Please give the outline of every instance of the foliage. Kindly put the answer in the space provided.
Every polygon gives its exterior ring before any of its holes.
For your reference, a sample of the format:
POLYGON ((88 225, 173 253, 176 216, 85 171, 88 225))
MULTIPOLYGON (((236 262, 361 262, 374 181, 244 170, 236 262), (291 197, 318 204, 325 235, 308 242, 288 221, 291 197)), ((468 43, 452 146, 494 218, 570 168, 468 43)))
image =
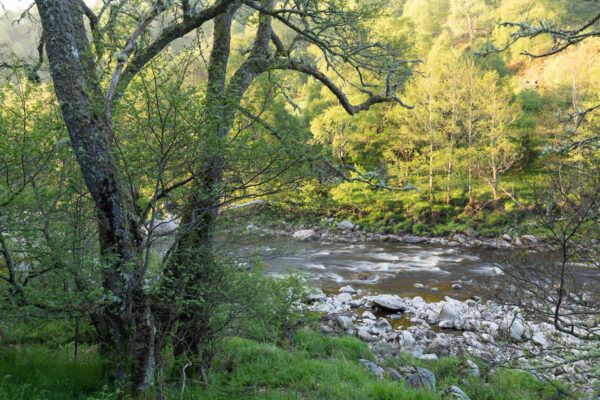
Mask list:
MULTIPOLYGON (((378 379, 356 361, 360 358, 373 358, 366 344, 353 337, 328 337, 310 330, 301 330, 295 334, 295 346, 291 349, 271 343, 233 337, 227 338, 210 377, 210 384, 205 386, 190 382, 184 393, 185 399, 235 399, 239 398, 278 399, 320 398, 325 399, 400 399, 421 400, 437 398, 436 394, 408 389, 396 382, 378 379)), ((0 399, 39 400, 43 399, 80 400, 112 400, 118 398, 115 390, 104 384, 102 377, 102 363, 93 349, 87 348, 76 362, 72 360, 62 351, 48 350, 43 347, 24 347, 17 351, 4 349, 0 353, 0 377, 0 399)), ((503 400, 511 398, 534 400, 567 398, 560 386, 541 382, 526 373, 512 370, 483 371, 485 378, 465 378, 457 374, 460 358, 445 358, 435 361, 420 361, 405 355, 400 358, 388 361, 394 366, 413 364, 430 369, 436 374, 438 390, 457 383, 474 400, 503 400)), ((163 386, 163 395, 167 398, 179 398, 179 387, 170 383, 163 386)))

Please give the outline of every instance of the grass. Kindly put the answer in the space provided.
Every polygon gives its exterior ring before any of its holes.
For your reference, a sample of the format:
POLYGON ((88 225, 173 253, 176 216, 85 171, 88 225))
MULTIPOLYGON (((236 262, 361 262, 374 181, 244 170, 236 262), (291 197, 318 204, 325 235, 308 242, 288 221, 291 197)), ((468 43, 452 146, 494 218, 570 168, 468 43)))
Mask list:
POLYGON ((39 344, 0 349, 0 400, 66 400, 99 398, 106 399, 115 398, 103 393, 103 362, 91 347, 75 361, 63 350, 51 350, 39 344))
MULTIPOLYGON (((379 380, 356 361, 361 358, 374 359, 366 344, 353 337, 327 337, 313 331, 303 330, 296 335, 293 349, 279 347, 269 343, 262 343, 237 337, 227 339, 210 376, 210 383, 207 387, 188 381, 184 399, 212 400, 245 399, 368 399, 428 400, 439 399, 436 393, 412 390, 387 379, 379 380)), ((119 397, 105 385, 102 373, 102 360, 89 346, 76 362, 63 350, 50 350, 37 344, 0 350, 0 400, 111 400, 119 397)), ((500 370, 483 378, 466 378, 457 375, 459 358, 445 358, 432 362, 416 360, 405 356, 388 361, 390 366, 415 364, 435 371, 440 391, 453 384, 460 386, 473 400, 497 400, 520 399, 525 400, 570 398, 561 395, 562 388, 538 381, 527 373, 508 370, 500 370)), ((166 399, 179 399, 179 393, 175 384, 167 384, 164 391, 166 399)))
POLYGON ((489 370, 485 363, 475 360, 481 370, 481 377, 462 376, 457 373, 462 359, 455 357, 446 357, 433 361, 417 360, 405 354, 396 359, 388 360, 388 366, 397 367, 408 364, 415 365, 429 369, 435 373, 438 388, 446 388, 453 385, 459 386, 472 400, 546 400, 573 399, 574 397, 567 387, 556 382, 542 382, 527 372, 509 369, 489 370))

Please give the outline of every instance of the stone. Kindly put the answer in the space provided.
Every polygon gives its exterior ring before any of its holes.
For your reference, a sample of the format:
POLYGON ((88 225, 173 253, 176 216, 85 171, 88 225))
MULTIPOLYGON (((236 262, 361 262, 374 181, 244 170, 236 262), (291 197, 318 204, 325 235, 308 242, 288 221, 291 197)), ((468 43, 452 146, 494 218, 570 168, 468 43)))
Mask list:
POLYGON ((502 239, 507 242, 512 242, 512 237, 506 233, 502 235, 502 239))
POLYGON ((364 311, 362 314, 362 318, 364 319, 375 320, 376 318, 374 314, 368 311, 364 311))
POLYGON ((354 294, 358 292, 353 288, 350 286, 344 286, 339 289, 339 291, 342 293, 354 294))
POLYGON ((319 288, 311 288, 307 290, 306 299, 309 303, 325 300, 326 296, 323 291, 319 288))
POLYGON ((362 307, 364 305, 365 301, 362 299, 356 299, 358 300, 353 300, 348 303, 351 307, 356 308, 362 307))
POLYGON ((426 347, 427 353, 433 353, 441 357, 450 355, 451 351, 451 344, 447 340, 443 338, 438 336, 433 339, 426 347))
POLYGON ((480 370, 477 364, 469 359, 466 359, 460 363, 458 367, 458 370, 460 374, 467 376, 479 377, 480 375, 480 370))
POLYGON ((548 341, 544 333, 540 331, 535 331, 533 334, 531 339, 533 343, 543 348, 547 348, 549 345, 548 341))
POLYGON ((528 245, 537 245, 538 243, 538 239, 533 235, 522 235, 520 238, 523 244, 528 245))
POLYGON ((388 320, 382 317, 376 320, 374 325, 374 329, 378 331, 380 334, 383 333, 387 333, 392 331, 392 327, 388 320))
POLYGON ((391 380, 396 381, 400 381, 403 379, 401 374, 395 369, 390 367, 389 367, 385 369, 386 376, 387 375, 391 380))
POLYGON ((375 340, 375 337, 369 333, 367 329, 363 328, 360 328, 357 333, 357 336, 361 339, 367 342, 371 342, 375 340))
POLYGON ((337 228, 338 230, 347 231, 354 229, 355 225, 351 222, 347 220, 345 220, 337 224, 337 228))
POLYGON ((337 317, 337 322, 340 327, 345 331, 349 333, 353 331, 354 326, 351 317, 341 315, 337 317))
POLYGON ((402 377, 402 379, 407 386, 417 389, 423 389, 433 391, 435 391, 436 379, 434 373, 427 369, 418 367, 411 366, 409 367, 403 367, 399 369, 399 373, 402 377))
POLYGON ((348 304, 352 301, 352 297, 350 294, 346 293, 342 293, 338 295, 334 298, 343 304, 348 304))
POLYGON ((453 385, 453 386, 448 387, 444 392, 442 396, 442 399, 451 400, 470 400, 470 398, 458 387, 453 385))
POLYGON ((372 351, 376 354, 383 358, 389 358, 398 356, 400 353, 400 349, 396 346, 390 343, 379 341, 372 344, 372 351))
POLYGON ((512 341, 518 342, 522 341, 523 337, 525 333, 525 328, 522 321, 518 318, 517 318, 513 320, 509 327, 509 334, 512 341))
POLYGON ((400 339, 400 343, 402 348, 404 349, 408 349, 414 347, 416 341, 413 336, 410 332, 406 330, 402 332, 400 339))
POLYGON ((420 356, 417 357, 418 359, 426 361, 434 361, 438 360, 438 356, 435 354, 432 353, 428 354, 424 354, 420 356))
POLYGON ((451 329, 455 328, 455 322, 450 320, 443 320, 438 323, 438 327, 442 328, 443 329, 451 329))
POLYGON ((415 283, 414 286, 416 288, 421 289, 425 287, 423 284, 419 283, 415 283))
POLYGON ((438 313, 431 309, 427 309, 424 313, 424 318, 428 323, 432 324, 436 324, 438 321, 438 313))
POLYGON ((438 322, 439 320, 438 326, 444 328, 456 328, 460 321, 460 318, 456 309, 453 304, 449 302, 444 302, 438 316, 438 322))
POLYGON ((462 285, 458 284, 460 283, 456 283, 452 285, 452 289, 459 290, 463 288, 462 285))
POLYGON ((294 232, 292 236, 293 238, 294 239, 302 241, 306 241, 313 240, 317 239, 317 235, 315 231, 311 229, 302 229, 304 230, 299 230, 294 232))
POLYGON ((333 328, 326 324, 322 323, 321 322, 320 327, 321 333, 325 335, 330 335, 334 334, 334 332, 333 328))
POLYGON ((359 359, 359 363, 364 366, 367 370, 371 371, 373 374, 379 378, 382 378, 384 374, 384 369, 379 366, 375 363, 371 361, 364 359, 359 359))
POLYGON ((405 235, 403 238, 403 242, 407 243, 408 244, 418 244, 427 242, 427 238, 422 237, 413 235, 405 235))
POLYGON ((406 305, 403 299, 398 296, 392 295, 380 295, 375 297, 372 301, 375 305, 384 310, 395 312, 402 312, 407 309, 406 305))

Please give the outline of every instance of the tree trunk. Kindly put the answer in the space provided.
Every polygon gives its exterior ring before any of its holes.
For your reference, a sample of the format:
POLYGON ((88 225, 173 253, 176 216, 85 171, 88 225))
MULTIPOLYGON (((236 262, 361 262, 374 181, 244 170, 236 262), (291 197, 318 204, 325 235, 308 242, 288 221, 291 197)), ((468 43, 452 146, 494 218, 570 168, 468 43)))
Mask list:
POLYGON ((110 349, 115 378, 124 383, 130 369, 134 390, 142 389, 150 385, 153 366, 154 351, 150 340, 153 330, 147 297, 142 289, 143 275, 136 258, 141 239, 133 207, 133 199, 127 193, 118 171, 111 147, 111 124, 106 118, 104 99, 95 68, 91 47, 88 40, 80 2, 76 0, 36 0, 44 32, 47 54, 55 90, 69 134, 72 147, 87 187, 95 203, 99 232, 100 248, 105 261, 110 265, 103 272, 103 288, 108 299, 104 308, 92 317, 106 348, 110 349), (133 359, 133 367, 128 363, 133 359))
MULTIPOLYGON (((230 53, 231 27, 233 16, 239 5, 234 3, 227 12, 215 18, 214 35, 208 70, 208 81, 202 125, 200 129, 208 154, 203 154, 196 173, 189 205, 182 215, 183 230, 178 239, 177 246, 169 263, 168 272, 170 285, 185 281, 192 281, 194 285, 185 285, 189 289, 186 293, 187 298, 202 299, 202 289, 222 273, 214 259, 213 242, 219 208, 223 193, 223 175, 225 167, 224 155, 227 136, 231 130, 243 96, 256 77, 270 67, 267 55, 271 34, 270 18, 261 14, 253 48, 245 62, 239 67, 227 83, 227 66, 230 53)), ((204 347, 207 339, 211 315, 200 300, 200 305, 190 304, 181 308, 177 320, 174 348, 175 355, 184 361, 192 363, 192 369, 200 379, 204 379, 204 372, 210 362, 210 356, 204 347)), ((263 6, 272 7, 273 0, 265 0, 263 6)))

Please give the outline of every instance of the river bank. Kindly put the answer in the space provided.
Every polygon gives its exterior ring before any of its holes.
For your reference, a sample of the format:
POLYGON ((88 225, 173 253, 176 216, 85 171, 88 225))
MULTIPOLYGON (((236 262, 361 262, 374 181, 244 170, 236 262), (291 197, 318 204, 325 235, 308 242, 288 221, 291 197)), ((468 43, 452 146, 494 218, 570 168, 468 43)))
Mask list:
POLYGON ((376 367, 386 359, 406 352, 421 360, 433 360, 447 356, 474 357, 481 360, 491 367, 506 367, 523 369, 542 379, 556 380, 566 383, 594 399, 600 384, 598 370, 593 357, 598 354, 597 345, 558 331, 550 323, 526 321, 518 307, 503 306, 492 301, 483 301, 477 298, 463 301, 447 297, 443 301, 429 302, 418 296, 411 298, 392 295, 372 295, 367 292, 347 286, 339 289, 339 293, 327 295, 319 289, 313 289, 307 298, 309 310, 321 313, 321 330, 325 335, 340 334, 354 335, 367 342, 379 361, 369 367, 376 373, 381 372, 376 367))
POLYGON ((403 233, 387 234, 363 230, 361 226, 347 220, 337 223, 332 219, 328 219, 327 226, 319 225, 296 225, 281 223, 269 227, 261 225, 250 224, 245 227, 246 231, 257 233, 264 236, 285 237, 300 241, 315 241, 349 243, 372 242, 390 242, 410 244, 434 244, 453 247, 478 248, 502 250, 515 249, 540 250, 549 249, 548 245, 537 237, 529 234, 513 236, 507 233, 493 238, 481 236, 474 232, 469 234, 465 233, 454 233, 446 237, 432 236, 421 236, 403 233))

